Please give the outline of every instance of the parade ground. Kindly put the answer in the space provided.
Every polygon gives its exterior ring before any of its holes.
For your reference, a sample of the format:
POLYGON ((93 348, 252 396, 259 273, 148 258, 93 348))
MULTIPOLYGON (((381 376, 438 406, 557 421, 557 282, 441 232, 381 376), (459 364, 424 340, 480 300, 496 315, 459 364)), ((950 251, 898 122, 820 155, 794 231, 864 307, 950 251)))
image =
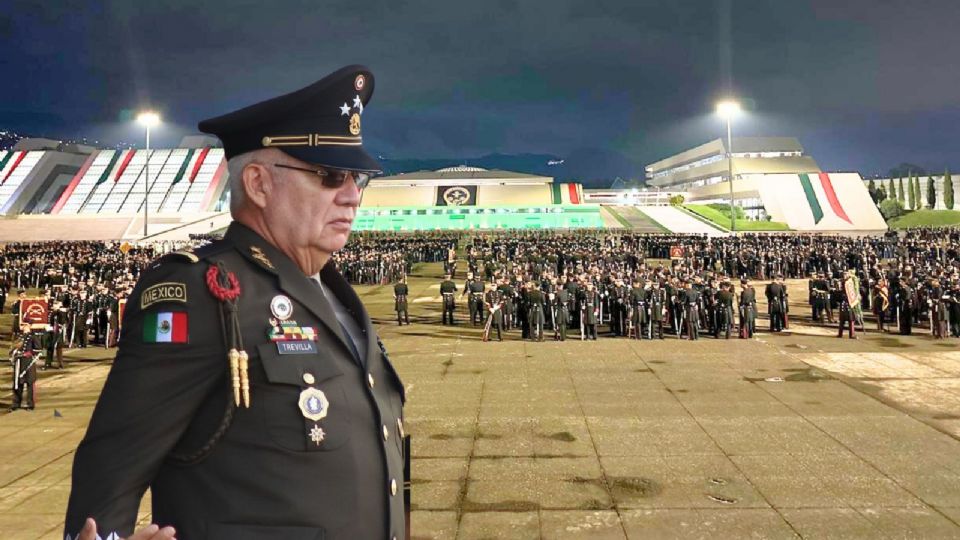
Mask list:
MULTIPOLYGON (((763 316, 755 340, 721 339, 636 341, 602 336, 598 341, 580 341, 577 331, 568 342, 525 342, 514 329, 500 342, 482 342, 480 329, 467 325, 465 301, 458 302, 459 326, 440 326, 439 265, 419 265, 410 279, 411 325, 398 327, 392 316, 392 285, 357 287, 408 390, 405 421, 412 438, 412 535, 421 539, 533 538, 960 538, 960 353, 957 339, 934 341, 925 328, 910 336, 877 333, 871 319, 860 339, 836 339, 836 329, 811 325, 804 281, 790 281, 790 330, 772 335, 763 316)), ((69 350, 66 371, 41 372, 37 410, 0 413, 0 537, 17 539, 60 538, 75 447, 82 437, 110 365, 111 350, 69 350)), ((141 521, 149 522, 149 494, 142 505, 141 521)), ((2 315, 0 329, 8 338, 10 315, 2 315)), ((6 410, 9 384, 5 381, 2 402, 6 410)), ((763 314, 763 283, 756 284, 763 314)), ((6 362, 0 374, 8 382, 10 370, 6 362)))

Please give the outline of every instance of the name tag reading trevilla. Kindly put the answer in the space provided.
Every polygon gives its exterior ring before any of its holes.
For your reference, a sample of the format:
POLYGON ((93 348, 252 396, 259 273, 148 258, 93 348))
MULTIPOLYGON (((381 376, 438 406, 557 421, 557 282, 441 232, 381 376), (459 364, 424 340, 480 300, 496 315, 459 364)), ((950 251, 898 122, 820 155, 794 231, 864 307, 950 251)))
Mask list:
POLYGON ((141 309, 145 309, 151 305, 161 302, 172 302, 187 303, 187 293, 185 283, 165 282, 156 284, 145 289, 141 295, 141 309))
POLYGON ((311 341, 277 341, 278 353, 282 355, 289 354, 316 354, 318 350, 315 342, 311 341))

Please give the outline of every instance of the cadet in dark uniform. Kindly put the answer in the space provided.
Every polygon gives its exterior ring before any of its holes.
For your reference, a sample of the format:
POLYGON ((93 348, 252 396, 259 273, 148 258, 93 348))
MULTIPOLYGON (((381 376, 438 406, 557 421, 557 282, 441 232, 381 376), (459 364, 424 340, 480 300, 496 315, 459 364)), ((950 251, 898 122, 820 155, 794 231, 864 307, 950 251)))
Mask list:
POLYGON ((408 288, 405 276, 400 278, 399 282, 394 286, 395 308, 397 315, 398 325, 402 325, 404 322, 409 326, 408 298, 408 288))
POLYGON ((648 338, 653 339, 654 328, 656 328, 658 340, 664 339, 663 330, 663 322, 667 315, 667 306, 668 298, 667 291, 660 287, 660 283, 658 279, 654 279, 651 288, 646 297, 646 302, 650 313, 648 327, 649 327, 648 338))
POLYGON ((912 324, 915 306, 914 299, 914 292, 905 278, 901 278, 896 298, 897 302, 899 317, 899 329, 901 335, 911 335, 912 331, 912 324))
POLYGON ((153 526, 139 538, 324 539, 402 538, 405 534, 404 485, 403 387, 357 295, 329 259, 346 244, 363 189, 379 164, 361 148, 360 115, 374 88, 373 75, 363 66, 349 66, 304 89, 200 124, 200 130, 221 137, 231 172, 231 224, 224 238, 194 252, 167 255, 142 272, 126 309, 119 350, 85 436, 76 453, 64 533, 80 539, 127 537, 132 532, 143 493, 151 488, 153 526))
POLYGON ((528 285, 529 289, 527 296, 527 311, 529 334, 530 339, 536 341, 544 341, 543 331, 545 319, 544 314, 544 309, 545 298, 538 284, 532 282, 528 285))
POLYGON ((714 338, 718 338, 723 327, 726 339, 730 338, 732 327, 734 323, 733 314, 733 302, 734 296, 731 283, 722 283, 719 290, 716 294, 716 311, 717 309, 716 323, 714 329, 714 338))
POLYGON ((559 288, 556 293, 555 302, 555 319, 556 323, 555 332, 555 337, 561 341, 565 341, 567 338, 568 327, 570 323, 570 317, 569 312, 571 301, 570 293, 564 288, 559 288))
POLYGON ((770 319, 770 332, 781 332, 785 327, 784 299, 785 292, 781 283, 773 279, 770 283, 766 285, 765 294, 768 304, 768 312, 770 319))
POLYGON ((500 291, 496 287, 494 283, 490 283, 487 287, 487 291, 484 295, 484 299, 488 312, 488 318, 485 324, 483 338, 487 342, 490 338, 490 333, 491 329, 496 329, 498 341, 502 341, 503 313, 503 302, 500 291))
POLYGON ((633 335, 627 336, 640 340, 643 335, 647 333, 648 322, 647 301, 648 289, 642 288, 639 279, 635 279, 632 287, 629 293, 628 300, 631 310, 631 331, 633 335))
POLYGON ((599 294, 594 288, 593 282, 587 282, 587 288, 582 291, 581 310, 581 323, 584 329, 585 339, 597 340, 597 327, 599 315, 599 306, 600 298, 599 294))
POLYGON ((752 338, 755 331, 756 299, 756 292, 746 279, 741 279, 741 291, 738 302, 740 321, 740 338, 747 339, 752 338))
POLYGON ((699 313, 700 291, 693 287, 692 282, 687 281, 681 295, 684 308, 684 314, 687 336, 691 340, 699 340, 699 313))
POLYGON ((484 285, 482 281, 474 278, 472 274, 468 274, 468 276, 463 294, 468 294, 468 306, 471 322, 475 326, 484 323, 484 301, 483 297, 484 293, 484 285))
POLYGON ((455 294, 458 289, 456 285, 452 280, 449 273, 440 285, 440 289, 442 300, 442 324, 447 325, 455 325, 455 309, 456 303, 455 298, 455 294))
POLYGON ((22 408, 29 410, 34 410, 35 386, 37 378, 37 361, 42 344, 38 335, 32 332, 28 323, 21 323, 18 338, 13 342, 10 356, 12 367, 12 388, 13 392, 11 410, 16 410, 22 408))

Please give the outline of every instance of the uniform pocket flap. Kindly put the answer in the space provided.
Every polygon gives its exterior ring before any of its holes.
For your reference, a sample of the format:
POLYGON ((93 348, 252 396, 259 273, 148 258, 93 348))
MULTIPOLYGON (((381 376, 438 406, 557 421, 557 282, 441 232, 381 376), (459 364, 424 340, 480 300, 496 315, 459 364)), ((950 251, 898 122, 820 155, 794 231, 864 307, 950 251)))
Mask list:
POLYGON ((208 528, 207 539, 212 540, 324 540, 326 535, 324 529, 315 527, 277 526, 238 524, 211 523, 208 528))
POLYGON ((280 354, 276 343, 271 342, 258 345, 259 356, 268 380, 272 383, 303 385, 305 374, 310 373, 314 382, 318 383, 331 378, 342 375, 342 371, 325 355, 320 352, 308 354, 280 354))

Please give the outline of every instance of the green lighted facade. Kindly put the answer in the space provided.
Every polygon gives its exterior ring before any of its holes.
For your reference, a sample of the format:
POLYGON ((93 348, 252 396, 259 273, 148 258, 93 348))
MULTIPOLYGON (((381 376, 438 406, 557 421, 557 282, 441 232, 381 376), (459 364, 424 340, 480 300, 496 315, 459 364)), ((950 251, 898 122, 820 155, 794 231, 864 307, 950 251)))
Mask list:
POLYGON ((504 206, 494 207, 472 206, 395 207, 360 208, 352 228, 356 231, 380 231, 488 229, 543 229, 566 228, 603 228, 599 205, 547 205, 543 206, 504 206))

